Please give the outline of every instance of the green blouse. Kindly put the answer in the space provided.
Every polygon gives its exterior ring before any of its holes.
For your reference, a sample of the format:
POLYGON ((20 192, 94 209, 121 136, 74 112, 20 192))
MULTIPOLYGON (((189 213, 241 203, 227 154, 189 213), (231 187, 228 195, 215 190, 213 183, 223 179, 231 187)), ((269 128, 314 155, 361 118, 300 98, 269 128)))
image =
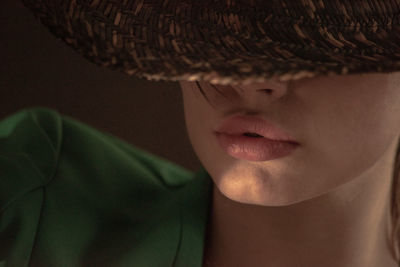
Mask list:
POLYGON ((86 266, 191 267, 202 266, 202 261, 206 227, 211 200, 212 180, 203 167, 195 173, 164 159, 137 148, 109 134, 100 131, 51 109, 42 107, 33 107, 18 111, 0 121, 0 266, 20 266, 61 267, 86 266))

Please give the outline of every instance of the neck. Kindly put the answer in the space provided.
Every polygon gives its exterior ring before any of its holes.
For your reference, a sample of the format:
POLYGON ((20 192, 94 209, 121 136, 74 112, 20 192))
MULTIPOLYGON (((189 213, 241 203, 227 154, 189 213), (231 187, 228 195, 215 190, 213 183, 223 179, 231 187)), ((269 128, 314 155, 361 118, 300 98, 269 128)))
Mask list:
POLYGON ((246 204, 230 200, 221 193, 215 185, 213 189, 212 205, 207 232, 204 259, 205 266, 302 266, 315 267, 319 266, 332 267, 336 266, 351 267, 398 267, 391 250, 390 239, 392 226, 390 213, 391 203, 392 169, 386 166, 393 166, 393 154, 388 152, 388 157, 384 158, 364 174, 330 192, 315 198, 288 206, 274 207, 246 204))

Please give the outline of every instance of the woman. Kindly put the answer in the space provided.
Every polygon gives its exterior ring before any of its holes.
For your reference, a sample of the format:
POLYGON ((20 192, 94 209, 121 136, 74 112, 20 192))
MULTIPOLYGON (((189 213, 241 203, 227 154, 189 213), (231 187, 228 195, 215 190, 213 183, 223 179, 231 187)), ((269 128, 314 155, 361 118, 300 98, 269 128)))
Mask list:
POLYGON ((174 80, 180 83, 189 138, 204 168, 193 175, 181 168, 122 142, 116 138, 48 109, 26 109, 0 122, 0 162, 5 174, 0 183, 2 204, 0 223, 1 259, 6 266, 148 266, 313 266, 389 267, 398 266, 399 184, 400 92, 399 1, 235 1, 190 3, 182 1, 124 1, 120 2, 82 1, 42 1, 24 0, 26 4, 52 32, 93 62, 153 80, 174 80))
POLYGON ((338 77, 321 77, 296 81, 290 84, 274 82, 256 83, 247 86, 219 87, 225 98, 208 84, 201 84, 214 108, 208 104, 193 82, 181 82, 187 129, 193 148, 214 182, 212 208, 204 257, 214 266, 398 266, 390 251, 391 224, 390 209, 391 205, 393 169, 398 148, 400 112, 400 76, 397 72, 390 74, 347 75, 338 77), (244 154, 226 153, 215 137, 214 131, 225 118, 234 114, 259 115, 288 132, 299 145, 287 156, 265 161, 243 161, 244 154))

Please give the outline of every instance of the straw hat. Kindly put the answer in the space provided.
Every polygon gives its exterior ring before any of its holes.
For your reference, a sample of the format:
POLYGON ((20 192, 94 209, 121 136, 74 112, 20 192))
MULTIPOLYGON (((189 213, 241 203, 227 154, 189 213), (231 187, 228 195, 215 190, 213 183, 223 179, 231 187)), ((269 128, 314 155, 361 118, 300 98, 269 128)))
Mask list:
POLYGON ((60 38, 93 63, 150 80, 173 81, 183 80, 196 81, 205 81, 215 84, 246 84, 265 81, 274 77, 281 81, 293 80, 320 75, 353 74, 367 72, 387 72, 400 71, 400 0, 219 0, 37 0, 22 0, 55 36, 60 38))

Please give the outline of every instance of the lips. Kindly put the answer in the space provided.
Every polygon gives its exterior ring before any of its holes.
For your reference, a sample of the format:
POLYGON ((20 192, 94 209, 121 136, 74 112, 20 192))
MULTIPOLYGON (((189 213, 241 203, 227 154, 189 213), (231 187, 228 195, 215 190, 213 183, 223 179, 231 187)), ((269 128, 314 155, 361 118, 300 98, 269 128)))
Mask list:
MULTIPOLYGON (((231 117, 224 121, 222 123, 216 130, 217 133, 222 133, 230 135, 240 135, 251 136, 258 135, 264 138, 277 141, 284 141, 288 142, 297 143, 292 136, 291 136, 279 127, 264 119, 259 117, 242 115, 238 115, 231 117)), ((252 138, 257 138, 256 136, 252 138)))

